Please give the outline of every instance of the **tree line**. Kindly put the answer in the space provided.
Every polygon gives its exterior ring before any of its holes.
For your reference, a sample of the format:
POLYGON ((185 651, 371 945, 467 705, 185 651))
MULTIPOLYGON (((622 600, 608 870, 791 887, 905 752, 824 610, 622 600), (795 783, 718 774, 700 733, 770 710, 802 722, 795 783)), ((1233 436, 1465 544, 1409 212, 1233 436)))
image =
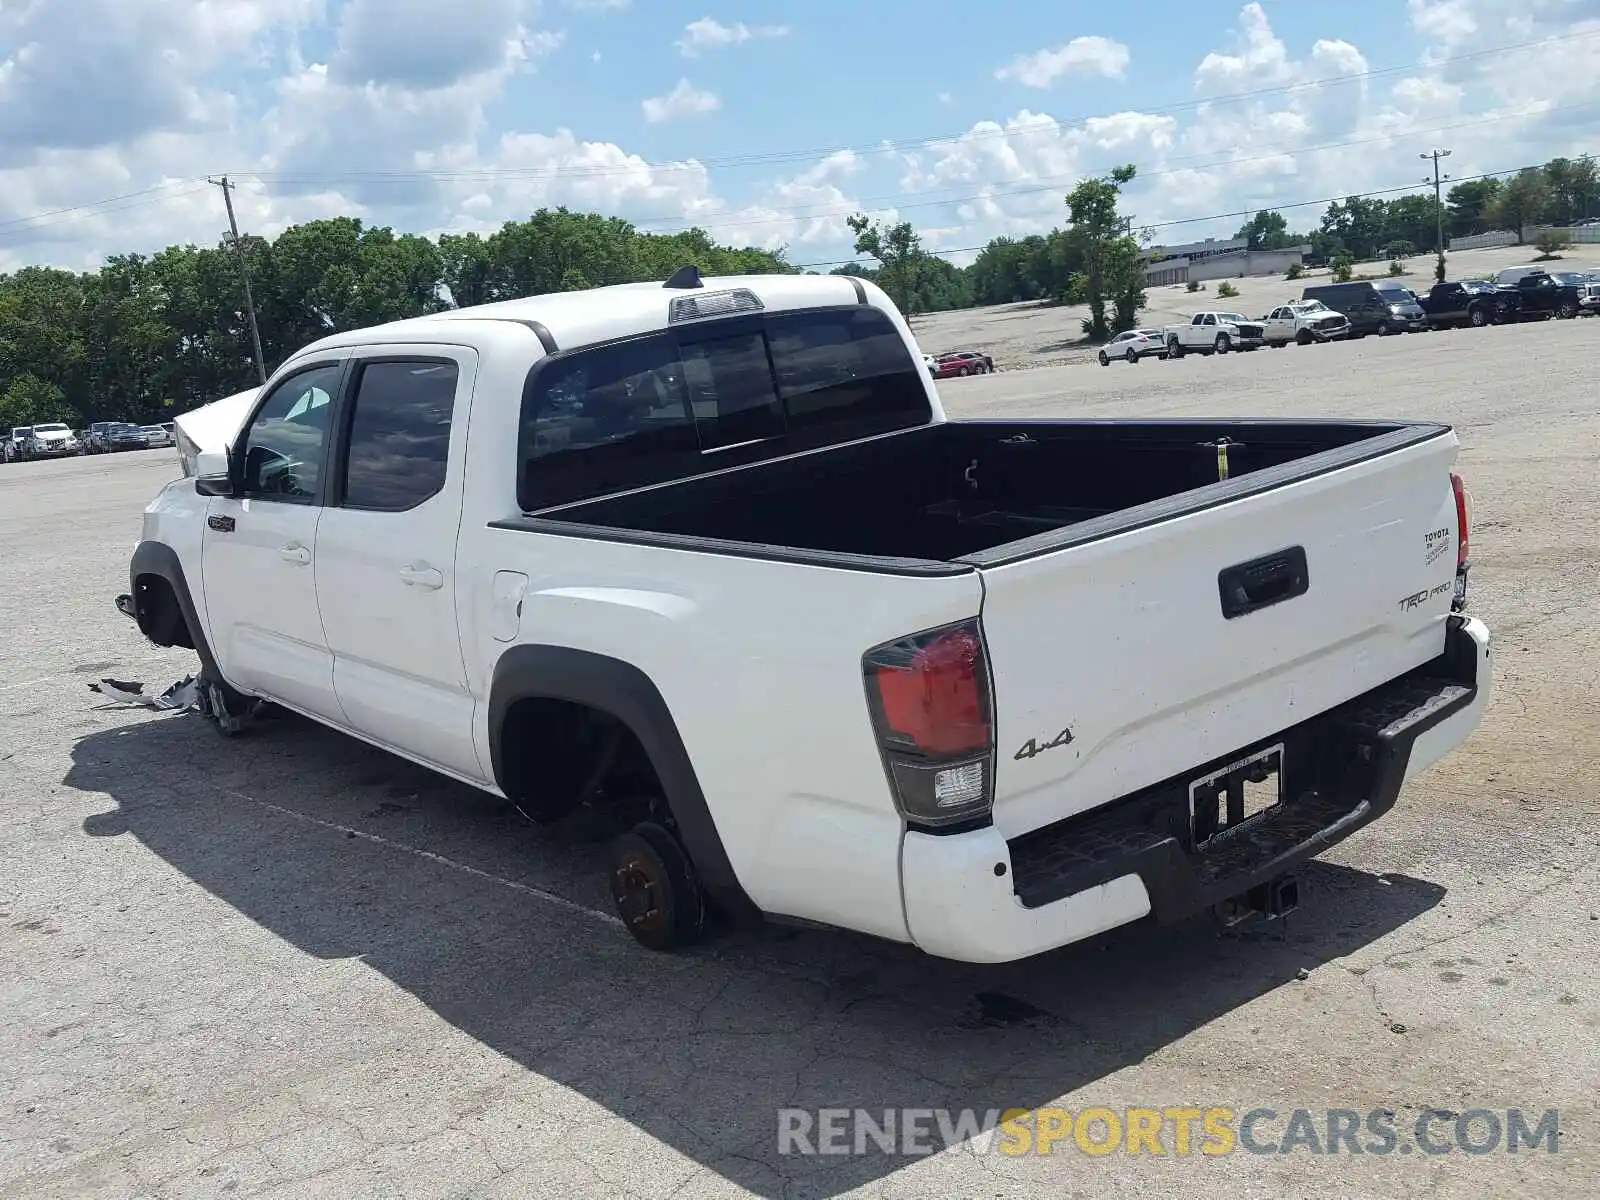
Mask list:
MULTIPOLYGON (((782 253, 718 245, 698 228, 672 235, 645 233, 624 220, 562 209, 541 210, 525 221, 509 222, 492 235, 446 234, 435 240, 339 217, 290 227, 273 239, 245 236, 239 241, 250 276, 268 370, 299 348, 330 333, 496 300, 618 283, 665 279, 676 268, 692 263, 708 274, 792 272, 782 253)), ((258 382, 238 264, 231 244, 212 247, 174 246, 153 255, 112 256, 100 270, 81 273, 34 266, 0 277, 0 427, 59 421, 80 426, 99 419, 153 423, 258 382)))
MULTIPOLYGON (((1067 198, 1068 222, 1046 234, 990 240, 970 266, 960 270, 924 250, 912 225, 874 226, 859 216, 850 219, 858 253, 878 259, 875 267, 846 266, 835 272, 870 275, 910 313, 1023 301, 1090 303, 1094 273, 1084 247, 1099 244, 1086 202, 1105 200, 1100 188, 1113 182, 1116 173, 1104 180, 1089 180, 1067 198)), ((1262 210, 1241 226, 1235 235, 1257 250, 1309 245, 1308 262, 1315 265, 1437 252, 1441 210, 1431 189, 1394 198, 1352 196, 1330 203, 1315 227, 1295 231, 1281 211, 1262 210)), ((1506 178, 1485 178, 1453 184, 1445 195, 1442 213, 1446 239, 1507 228, 1521 235, 1525 226, 1543 224, 1560 226, 1600 215, 1600 170, 1591 155, 1557 159, 1506 178)), ((1106 269, 1123 280, 1125 300, 1143 302, 1134 285, 1137 270, 1118 257, 1129 254, 1134 221, 1120 215, 1111 260, 1098 260, 1103 282, 1106 269)), ((1137 257, 1146 258, 1160 247, 1150 230, 1137 241, 1137 257)), ((1131 312, 1125 320, 1113 308, 1112 331, 1132 326, 1131 312)))
POLYGON ((1562 157, 1503 179, 1496 177, 1468 180, 1452 185, 1445 194, 1442 209, 1431 193, 1410 194, 1391 199, 1354 196, 1330 204, 1317 228, 1292 233, 1281 212, 1260 211, 1234 235, 1249 240, 1251 247, 1272 249, 1307 244, 1312 262, 1327 262, 1342 256, 1357 260, 1439 251, 1440 219, 1447 239, 1495 230, 1509 230, 1521 237, 1526 227, 1536 225, 1567 226, 1579 220, 1600 217, 1600 167, 1591 155, 1574 159, 1562 157))
MULTIPOLYGON (((239 245, 251 276, 267 368, 306 344, 331 333, 465 305, 617 283, 660 280, 687 263, 709 274, 798 272, 782 252, 719 245, 700 229, 669 235, 648 233, 619 218, 547 208, 488 235, 447 233, 434 240, 338 217, 291 227, 273 239, 245 236, 239 245)), ((100 270, 81 273, 36 267, 0 276, 0 426, 113 419, 153 422, 247 387, 257 379, 234 247, 221 245, 112 256, 100 270)), ((1125 166, 1082 182, 1064 197, 1065 221, 1047 234, 992 239, 965 268, 926 249, 911 223, 883 224, 858 213, 846 219, 858 254, 870 260, 834 269, 877 281, 908 315, 1015 301, 1086 304, 1085 335, 1097 341, 1132 326, 1145 302, 1143 269, 1155 246, 1154 230, 1140 230, 1120 205, 1136 168, 1125 166)), ((1283 213, 1263 209, 1237 231, 1254 249, 1309 245, 1312 264, 1436 252, 1441 213, 1430 190, 1393 198, 1352 196, 1330 204, 1316 227, 1294 232, 1283 213)), ((1450 187, 1441 212, 1447 237, 1544 223, 1560 225, 1600 215, 1600 173, 1592 156, 1556 159, 1510 177, 1462 181, 1450 187)))

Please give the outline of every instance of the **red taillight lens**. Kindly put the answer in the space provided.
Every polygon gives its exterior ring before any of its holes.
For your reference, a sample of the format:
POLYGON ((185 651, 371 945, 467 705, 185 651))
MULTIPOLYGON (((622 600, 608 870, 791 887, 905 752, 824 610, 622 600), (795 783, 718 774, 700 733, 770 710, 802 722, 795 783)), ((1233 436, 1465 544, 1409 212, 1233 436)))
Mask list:
POLYGON ((988 701, 981 640, 976 629, 963 627, 937 634, 922 644, 903 642, 879 652, 876 661, 869 664, 872 680, 876 685, 886 738, 929 757, 940 758, 989 749, 991 734, 987 711, 988 701))
POLYGON ((1458 524, 1458 555, 1457 564, 1458 568, 1466 566, 1469 559, 1469 509, 1470 499, 1459 474, 1452 472, 1450 476, 1455 502, 1458 524))
POLYGON ((941 826, 986 815, 992 799, 993 741, 988 675, 979 623, 973 621, 895 641, 867 653, 864 663, 869 705, 897 804, 909 822, 941 826))

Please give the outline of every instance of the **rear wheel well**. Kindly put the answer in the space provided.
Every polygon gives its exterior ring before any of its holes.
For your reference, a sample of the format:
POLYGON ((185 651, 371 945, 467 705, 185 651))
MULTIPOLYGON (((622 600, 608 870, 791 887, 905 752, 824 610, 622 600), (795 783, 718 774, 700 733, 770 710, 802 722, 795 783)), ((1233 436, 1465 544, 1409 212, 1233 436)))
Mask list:
POLYGON ((576 701, 549 697, 526 697, 510 704, 499 732, 500 787, 511 801, 533 821, 555 822, 585 804, 623 825, 650 818, 673 828, 675 824, 657 771, 634 729, 609 712, 576 701))
POLYGON ((176 593, 171 583, 162 575, 147 572, 135 578, 133 595, 137 622, 142 633, 159 646, 195 649, 195 643, 176 593))

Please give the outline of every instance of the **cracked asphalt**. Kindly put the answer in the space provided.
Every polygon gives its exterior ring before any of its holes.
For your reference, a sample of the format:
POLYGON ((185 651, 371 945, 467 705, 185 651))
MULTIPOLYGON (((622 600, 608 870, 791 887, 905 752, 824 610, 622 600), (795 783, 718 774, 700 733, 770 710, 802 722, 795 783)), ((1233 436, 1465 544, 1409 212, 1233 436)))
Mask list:
POLYGON ((167 452, 0 468, 0 1008, 0 1196, 81 1200, 117 1197, 970 1197, 1182 1195, 1197 1197, 1592 1197, 1600 1191, 1595 1098, 1600 1092, 1600 862, 1597 857, 1600 644, 1592 616, 1600 528, 1593 370, 1600 320, 1127 366, 1049 368, 940 385, 952 414, 1427 416, 1456 424, 1476 511, 1472 605, 1496 635, 1497 691, 1481 732, 1404 794, 1397 809, 1306 872, 1302 909, 1275 925, 1140 927, 1003 969, 960 966, 843 933, 770 929, 726 935, 682 957, 648 955, 610 919, 597 848, 579 827, 536 832, 502 804, 294 717, 223 743, 199 719, 111 707, 85 686, 103 675, 163 687, 193 670, 192 655, 149 647, 113 608, 145 501, 176 468, 167 452), (1275 1110, 1255 1136, 1272 1144, 1295 1109, 1392 1110, 1402 1146, 1423 1110, 1560 1111, 1557 1152, 1280 1153, 1085 1155, 1067 1138, 1050 1154, 795 1156, 777 1152, 778 1109, 1190 1107, 1275 1110))

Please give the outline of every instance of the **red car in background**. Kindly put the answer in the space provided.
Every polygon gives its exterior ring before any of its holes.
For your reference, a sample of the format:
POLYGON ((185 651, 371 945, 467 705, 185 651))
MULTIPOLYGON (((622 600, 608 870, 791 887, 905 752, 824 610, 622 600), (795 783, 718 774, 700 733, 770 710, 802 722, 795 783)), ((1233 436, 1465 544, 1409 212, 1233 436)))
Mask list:
POLYGON ((993 360, 989 356, 974 352, 953 352, 936 357, 934 378, 939 379, 991 373, 994 369, 993 360))

